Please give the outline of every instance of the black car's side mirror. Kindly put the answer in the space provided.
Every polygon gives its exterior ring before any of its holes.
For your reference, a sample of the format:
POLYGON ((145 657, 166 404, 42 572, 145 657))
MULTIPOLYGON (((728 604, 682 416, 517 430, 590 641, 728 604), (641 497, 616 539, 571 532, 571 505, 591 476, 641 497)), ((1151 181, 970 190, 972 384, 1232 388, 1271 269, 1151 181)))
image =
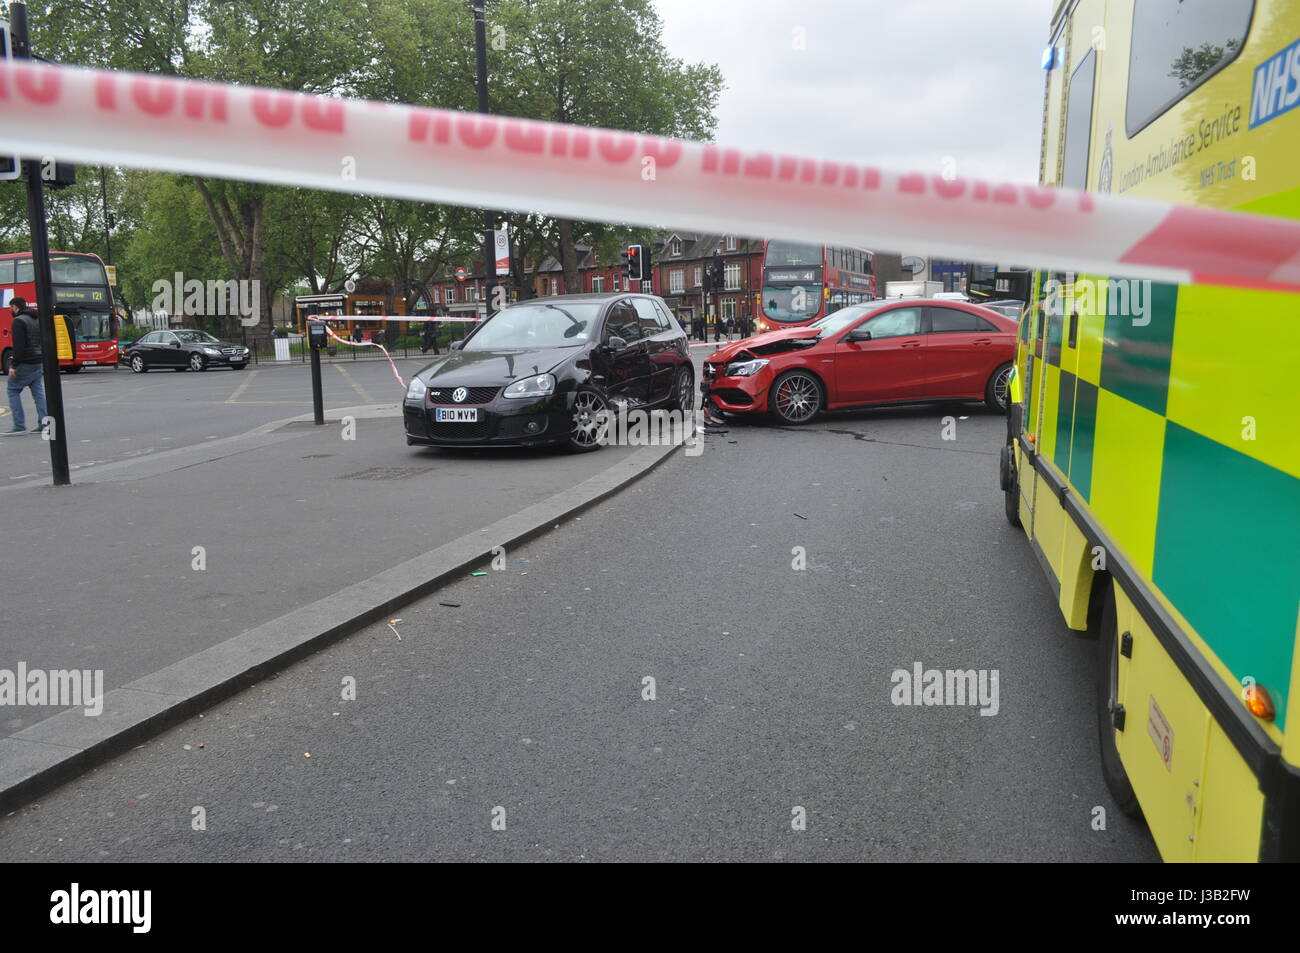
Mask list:
POLYGON ((852 342, 872 340, 872 332, 864 328, 855 328, 847 335, 846 340, 852 342))
POLYGON ((627 347, 627 342, 623 338, 616 336, 612 336, 607 340, 606 345, 608 348, 614 351, 621 351, 627 347))
POLYGON ((178 342, 172 342, 172 347, 176 348, 180 348, 181 346, 180 342, 176 341, 178 342))
POLYGON ((455 340, 450 342, 449 346, 450 350, 454 351, 459 350, 463 347, 464 342, 462 338, 462 340, 455 340))

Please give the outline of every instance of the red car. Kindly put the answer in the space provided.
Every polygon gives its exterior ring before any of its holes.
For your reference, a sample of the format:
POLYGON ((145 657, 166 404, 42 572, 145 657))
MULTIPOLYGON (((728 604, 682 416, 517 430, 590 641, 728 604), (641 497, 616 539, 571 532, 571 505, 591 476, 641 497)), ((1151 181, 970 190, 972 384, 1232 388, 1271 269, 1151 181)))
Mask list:
POLYGON ((879 404, 954 400, 985 401, 993 409, 1005 412, 1016 344, 1017 322, 980 306, 950 300, 892 299, 845 307, 811 324, 768 332, 723 346, 706 359, 701 389, 718 410, 734 413, 769 412, 781 423, 802 425, 820 412, 879 404))

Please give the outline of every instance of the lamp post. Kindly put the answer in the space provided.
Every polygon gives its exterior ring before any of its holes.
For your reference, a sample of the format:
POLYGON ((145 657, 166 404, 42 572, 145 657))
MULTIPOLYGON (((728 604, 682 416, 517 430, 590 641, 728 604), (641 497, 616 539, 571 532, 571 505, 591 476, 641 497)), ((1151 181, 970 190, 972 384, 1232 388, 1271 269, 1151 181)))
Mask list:
MULTIPOLYGON (((471 0, 474 19, 476 59, 476 80, 478 107, 480 113, 486 114, 490 112, 487 79, 485 0, 471 0)), ((496 282, 495 267, 495 213, 489 209, 483 209, 483 242, 485 317, 491 317, 496 282)))

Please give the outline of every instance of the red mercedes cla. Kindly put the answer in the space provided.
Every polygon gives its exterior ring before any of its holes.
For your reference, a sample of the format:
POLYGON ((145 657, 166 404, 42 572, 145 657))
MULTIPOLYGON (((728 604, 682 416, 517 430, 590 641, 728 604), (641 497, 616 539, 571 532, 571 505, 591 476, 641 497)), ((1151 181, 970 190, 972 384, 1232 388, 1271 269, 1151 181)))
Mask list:
POLYGON ((807 423, 823 410, 835 410, 879 404, 936 401, 985 401, 994 410, 1007 409, 1008 386, 1016 345, 1017 322, 979 306, 951 300, 893 299, 842 308, 811 324, 768 332, 723 346, 706 358, 702 391, 718 410, 732 413, 767 412, 786 425, 807 423))

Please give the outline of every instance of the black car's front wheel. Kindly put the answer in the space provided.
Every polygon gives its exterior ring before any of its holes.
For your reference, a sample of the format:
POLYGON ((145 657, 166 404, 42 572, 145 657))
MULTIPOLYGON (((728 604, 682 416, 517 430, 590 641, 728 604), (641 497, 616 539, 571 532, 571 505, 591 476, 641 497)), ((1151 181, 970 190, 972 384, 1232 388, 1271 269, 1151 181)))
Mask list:
POLYGON ((203 355, 198 353, 190 354, 188 364, 190 369, 194 371, 203 371, 207 369, 207 362, 203 355))
POLYGON ((143 358, 139 354, 131 356, 130 365, 132 371, 138 374, 146 372, 148 368, 143 358))
POLYGON ((598 449, 607 441, 608 431, 608 403, 600 393, 590 388, 583 388, 576 393, 573 400, 572 427, 566 442, 569 449, 578 452, 590 452, 598 449))
POLYGON ((773 384, 769 401, 769 409, 779 422, 790 425, 804 424, 812 420, 821 409, 823 400, 820 382, 811 373, 801 370, 794 370, 780 376, 773 384))
POLYGON ((674 383, 673 392, 668 405, 669 409, 682 411, 693 410, 696 405, 696 397, 693 374, 690 368, 682 367, 678 369, 674 383))

